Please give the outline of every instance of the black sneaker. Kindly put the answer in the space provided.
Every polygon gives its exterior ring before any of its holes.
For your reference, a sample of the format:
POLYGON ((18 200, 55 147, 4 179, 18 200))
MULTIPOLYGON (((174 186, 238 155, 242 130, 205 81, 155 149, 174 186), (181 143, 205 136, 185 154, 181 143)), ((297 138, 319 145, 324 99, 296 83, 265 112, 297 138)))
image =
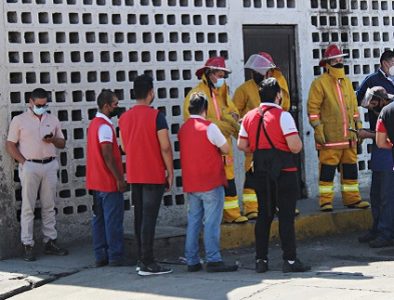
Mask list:
POLYGON ((63 256, 68 255, 68 250, 64 249, 61 248, 57 246, 55 240, 49 240, 45 245, 44 249, 44 253, 50 255, 54 255, 63 256))
POLYGON ((154 262, 147 265, 146 265, 143 263, 141 264, 140 269, 138 272, 138 275, 142 276, 159 275, 171 273, 174 271, 172 269, 163 267, 158 264, 155 262, 154 262))
POLYGON ((377 238, 369 242, 369 247, 372 248, 378 248, 389 247, 394 245, 392 240, 388 240, 381 238, 377 238))
POLYGON ((220 262, 208 262, 206 265, 206 271, 209 272, 230 272, 237 271, 238 267, 239 266, 235 264, 233 265, 225 265, 223 261, 218 261, 220 262))
POLYGON ((100 260, 95 262, 95 265, 98 269, 98 267, 102 267, 108 265, 108 260, 106 259, 102 259, 104 260, 100 260))
POLYGON ((142 264, 142 261, 141 260, 137 260, 136 268, 136 272, 139 272, 141 268, 142 264))
POLYGON ((197 263, 199 264, 192 265, 188 265, 187 267, 187 271, 190 272, 196 272, 202 270, 202 266, 201 263, 197 263))
POLYGON ((263 259, 257 259, 256 262, 255 269, 257 273, 264 273, 264 272, 268 271, 268 261, 264 261, 263 259))
POLYGON ((373 241, 375 238, 376 240, 376 235, 370 232, 368 232, 364 235, 359 237, 358 238, 359 243, 367 243, 373 241))
POLYGON ((283 266, 283 273, 296 272, 305 272, 311 270, 311 267, 303 264, 299 259, 296 259, 294 263, 292 264, 291 264, 286 260, 284 261, 283 266))
POLYGON ((24 250, 23 259, 26 261, 35 261, 36 259, 35 255, 34 254, 34 250, 33 246, 29 245, 22 245, 24 246, 24 250))

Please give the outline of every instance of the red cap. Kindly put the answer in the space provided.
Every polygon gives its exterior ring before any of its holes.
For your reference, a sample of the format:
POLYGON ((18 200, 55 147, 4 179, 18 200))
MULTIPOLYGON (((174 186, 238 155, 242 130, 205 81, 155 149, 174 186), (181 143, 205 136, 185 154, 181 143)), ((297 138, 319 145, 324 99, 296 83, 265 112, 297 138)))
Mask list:
POLYGON ((330 44, 325 51, 322 59, 320 60, 319 64, 322 68, 323 67, 326 65, 326 61, 332 59, 336 58, 341 57, 347 56, 349 54, 345 54, 339 49, 337 45, 333 44, 330 44))
POLYGON ((225 60, 223 57, 211 57, 206 61, 205 65, 197 70, 195 74, 200 79, 204 71, 207 69, 221 70, 227 72, 227 73, 231 73, 231 70, 227 68, 226 69, 225 60))

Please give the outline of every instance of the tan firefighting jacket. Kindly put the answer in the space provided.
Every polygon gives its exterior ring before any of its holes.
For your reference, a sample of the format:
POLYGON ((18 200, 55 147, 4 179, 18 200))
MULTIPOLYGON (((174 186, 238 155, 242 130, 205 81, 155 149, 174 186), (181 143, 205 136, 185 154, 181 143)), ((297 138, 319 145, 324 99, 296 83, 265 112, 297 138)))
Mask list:
POLYGON ((308 103, 308 113, 310 124, 316 129, 320 124, 323 125, 324 138, 326 143, 323 145, 317 145, 317 148, 324 148, 345 149, 355 145, 356 135, 348 129, 350 128, 356 129, 360 127, 359 115, 357 101, 355 93, 353 89, 351 81, 346 77, 343 79, 337 80, 326 72, 313 81, 309 92, 308 103))
MULTIPOLYGON (((237 88, 235 92, 233 97, 233 101, 240 113, 241 118, 249 111, 259 106, 260 102, 261 104, 258 88, 258 86, 253 79, 250 79, 237 88)), ((290 97, 286 80, 280 71, 275 69, 273 75, 277 80, 282 92, 282 101, 281 105, 284 110, 287 111, 290 109, 290 97)))
POLYGON ((240 115, 237 109, 231 100, 228 91, 228 87, 225 83, 220 89, 212 89, 212 93, 214 93, 220 112, 220 118, 218 120, 213 98, 206 78, 204 74, 199 84, 188 93, 185 99, 183 107, 183 114, 184 120, 188 119, 190 115, 188 109, 189 105, 190 97, 193 93, 199 92, 203 92, 206 94, 208 101, 208 110, 206 119, 216 124, 226 138, 233 136, 237 138, 239 130, 239 125, 237 121, 233 118, 232 114, 240 115))

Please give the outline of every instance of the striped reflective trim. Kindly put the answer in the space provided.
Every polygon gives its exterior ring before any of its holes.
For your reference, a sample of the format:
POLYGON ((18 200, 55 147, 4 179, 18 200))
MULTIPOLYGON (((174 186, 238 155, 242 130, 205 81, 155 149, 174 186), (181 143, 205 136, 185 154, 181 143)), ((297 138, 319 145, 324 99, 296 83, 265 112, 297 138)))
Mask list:
POLYGON ((342 186, 341 190, 344 192, 359 192, 359 185, 357 184, 342 184, 342 186))
POLYGON ((238 200, 236 201, 228 201, 226 202, 225 200, 224 207, 225 210, 230 209, 238 208, 239 207, 238 200))
POLYGON ((257 202, 257 199, 256 194, 243 194, 243 202, 257 202))
POLYGON ((323 144, 326 146, 334 146, 345 145, 349 145, 349 142, 347 141, 345 142, 330 143, 323 144))
POLYGON ((343 132, 345 139, 348 135, 348 127, 349 129, 348 123, 346 111, 346 107, 344 101, 342 92, 340 86, 339 81, 336 82, 336 87, 338 95, 338 101, 341 109, 342 115, 343 128, 343 132))
POLYGON ((326 194, 333 193, 334 191, 334 187, 333 185, 325 186, 319 185, 319 193, 322 194, 326 194))
POLYGON ((313 120, 320 119, 320 115, 318 114, 310 114, 309 117, 310 120, 313 120))

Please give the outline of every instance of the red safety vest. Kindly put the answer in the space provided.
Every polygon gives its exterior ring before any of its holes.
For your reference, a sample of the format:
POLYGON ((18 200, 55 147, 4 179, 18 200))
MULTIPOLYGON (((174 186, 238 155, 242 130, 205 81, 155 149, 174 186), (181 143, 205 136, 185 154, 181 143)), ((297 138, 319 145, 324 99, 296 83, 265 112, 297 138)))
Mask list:
POLYGON ((211 122, 197 118, 189 118, 183 125, 179 131, 178 136, 180 144, 180 153, 182 172, 183 192, 204 192, 227 184, 222 157, 219 149, 208 140, 207 135, 207 130, 211 122))
POLYGON ((99 142, 98 133, 100 126, 105 124, 110 126, 113 132, 112 149, 112 153, 118 168, 123 175, 123 170, 121 156, 117 141, 115 132, 111 123, 100 117, 95 117, 91 122, 88 128, 87 151, 86 180, 86 186, 88 190, 94 190, 104 192, 114 192, 118 191, 116 180, 112 173, 105 163, 101 150, 101 146, 99 142))
POLYGON ((119 121, 119 125, 124 149, 126 153, 126 167, 127 183, 165 184, 165 165, 161 153, 160 145, 158 140, 156 122, 159 111, 151 107, 144 105, 136 105, 122 115, 119 121))

